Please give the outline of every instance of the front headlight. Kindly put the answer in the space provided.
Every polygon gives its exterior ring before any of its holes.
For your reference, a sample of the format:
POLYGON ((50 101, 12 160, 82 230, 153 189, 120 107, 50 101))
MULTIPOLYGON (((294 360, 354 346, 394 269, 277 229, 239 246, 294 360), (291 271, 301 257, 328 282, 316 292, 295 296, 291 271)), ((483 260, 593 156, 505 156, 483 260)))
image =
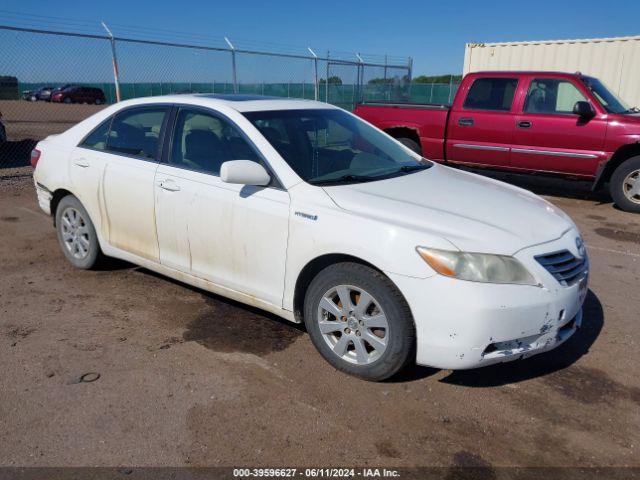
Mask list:
POLYGON ((511 256, 453 251, 434 249, 423 247, 415 247, 418 253, 438 274, 459 279, 478 282, 508 284, 537 285, 535 279, 519 261, 511 256))

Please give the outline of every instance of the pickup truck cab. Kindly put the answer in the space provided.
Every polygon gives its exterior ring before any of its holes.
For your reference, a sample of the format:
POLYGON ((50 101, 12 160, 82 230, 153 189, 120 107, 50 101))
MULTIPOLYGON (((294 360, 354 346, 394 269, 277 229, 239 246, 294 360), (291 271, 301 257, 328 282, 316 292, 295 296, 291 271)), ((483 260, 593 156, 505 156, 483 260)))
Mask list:
POLYGON ((597 79, 579 73, 543 72, 482 72, 465 75, 452 105, 371 103, 358 105, 355 113, 392 136, 413 150, 435 161, 504 170, 558 174, 572 178, 593 180, 595 189, 609 182, 610 192, 616 204, 624 210, 640 213, 640 117, 635 109, 629 109, 597 79))

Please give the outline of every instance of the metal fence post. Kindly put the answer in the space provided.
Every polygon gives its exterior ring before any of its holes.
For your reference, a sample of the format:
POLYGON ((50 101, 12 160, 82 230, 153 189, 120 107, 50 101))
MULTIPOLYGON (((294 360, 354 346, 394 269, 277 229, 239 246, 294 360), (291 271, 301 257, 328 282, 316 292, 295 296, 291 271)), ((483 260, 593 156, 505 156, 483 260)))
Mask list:
POLYGON ((121 101, 120 87, 119 80, 119 72, 117 59, 116 52, 115 39, 112 33, 103 20, 102 25, 110 38, 111 49, 112 53, 112 61, 114 77, 115 90, 116 98, 116 103, 121 101))
POLYGON ((318 60, 317 56, 313 50, 309 47, 308 46, 308 51, 312 54, 313 58, 314 76, 314 100, 318 101, 319 99, 319 95, 318 72, 318 60))
POLYGON ((236 66, 236 49, 227 37, 223 37, 230 48, 232 57, 232 77, 234 93, 238 93, 237 75, 236 66))
POLYGON ((353 98, 353 107, 355 110, 355 104, 363 101, 364 91, 364 61, 358 52, 356 56, 358 60, 357 69, 357 83, 356 98, 353 98))
POLYGON ((329 83, 330 63, 329 59, 330 57, 330 53, 331 52, 327 51, 327 63, 326 68, 325 89, 325 103, 329 103, 329 83))

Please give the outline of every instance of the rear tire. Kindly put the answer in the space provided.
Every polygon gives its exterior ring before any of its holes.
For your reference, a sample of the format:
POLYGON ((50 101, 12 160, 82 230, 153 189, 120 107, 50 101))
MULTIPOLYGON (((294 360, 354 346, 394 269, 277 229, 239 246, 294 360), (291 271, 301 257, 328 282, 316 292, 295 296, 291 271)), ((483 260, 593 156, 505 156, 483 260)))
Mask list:
POLYGON ((421 154, 422 154, 422 151, 420 145, 412 139, 404 137, 397 138, 397 142, 398 141, 416 153, 421 154))
POLYGON ((611 195, 616 205, 621 209, 628 212, 640 213, 640 156, 636 156, 628 159, 618 166, 611 177, 609 186, 611 195))
POLYGON ((332 265, 324 269, 313 279, 305 296, 304 309, 304 321, 314 346, 327 361, 337 369, 369 381, 381 381, 394 375, 414 358, 415 332, 411 312, 402 294, 388 278, 378 271, 361 264, 346 262, 332 265))
POLYGON ((101 250, 95 228, 88 214, 78 199, 72 195, 68 195, 61 200, 56 209, 56 228, 58 240, 63 253, 69 262, 76 267, 82 269, 93 269, 103 261, 104 256, 101 250))

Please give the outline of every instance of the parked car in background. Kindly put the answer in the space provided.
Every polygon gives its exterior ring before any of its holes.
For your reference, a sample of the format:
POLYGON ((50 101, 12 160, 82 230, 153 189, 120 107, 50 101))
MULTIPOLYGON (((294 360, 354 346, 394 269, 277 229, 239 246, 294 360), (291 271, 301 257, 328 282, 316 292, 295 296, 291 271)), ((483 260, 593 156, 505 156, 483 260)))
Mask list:
POLYGON ((52 91, 56 88, 52 86, 44 86, 32 91, 28 90, 22 93, 22 98, 29 101, 50 101, 52 91))
POLYGON ((336 368, 372 381, 396 374, 408 361, 448 369, 464 369, 524 358, 557 347, 580 327, 590 265, 580 233, 570 218, 555 206, 526 190, 427 161, 354 115, 326 103, 242 95, 171 95, 124 101, 104 109, 65 132, 40 141, 33 153, 34 178, 40 207, 53 218, 62 252, 75 267, 88 269, 97 266, 103 255, 124 259, 176 279, 274 313, 286 319, 304 323, 317 350, 336 368))
POLYGON ((51 101, 58 103, 83 103, 99 105, 105 103, 105 96, 103 91, 99 88, 79 86, 71 86, 58 91, 56 91, 51 94, 51 101))
POLYGON ((355 113, 383 130, 411 149, 437 162, 533 173, 549 173, 593 181, 594 190, 608 183, 611 196, 622 210, 640 213, 640 117, 635 109, 628 108, 597 79, 579 73, 537 72, 481 72, 469 74, 463 79, 452 106, 372 103, 358 105, 355 113))

